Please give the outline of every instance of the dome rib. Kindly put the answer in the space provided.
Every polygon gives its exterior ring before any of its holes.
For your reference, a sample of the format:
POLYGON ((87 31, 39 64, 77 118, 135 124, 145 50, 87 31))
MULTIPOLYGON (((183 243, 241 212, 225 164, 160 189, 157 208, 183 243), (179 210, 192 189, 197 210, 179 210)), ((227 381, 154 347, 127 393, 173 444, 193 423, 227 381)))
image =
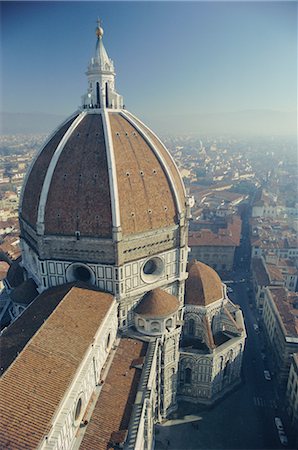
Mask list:
POLYGON ((129 121, 134 128, 141 134, 143 138, 154 153, 163 169, 164 172, 169 181, 170 186, 175 198, 175 201, 178 212, 180 213, 184 211, 185 203, 185 194, 183 184, 182 184, 179 172, 176 166, 168 152, 163 146, 161 146, 153 132, 147 127, 139 120, 132 115, 131 113, 121 112, 121 114, 125 119, 129 121))
POLYGON ((104 133, 101 114, 87 114, 82 119, 64 145, 54 170, 49 188, 45 210, 45 234, 72 235, 78 230, 81 236, 90 236, 108 238, 112 238, 112 222, 110 188, 104 133))
POLYGON ((93 111, 85 110, 61 127, 43 149, 32 167, 24 193, 22 205, 22 218, 40 235, 74 236, 77 231, 81 236, 110 239, 138 234, 177 227, 181 218, 180 213, 184 212, 185 198, 179 200, 180 196, 179 192, 183 187, 176 175, 176 168, 166 150, 156 146, 147 130, 123 111, 97 109, 93 111))
POLYGON ((223 298, 223 289, 221 279, 214 269, 200 262, 194 260, 189 263, 188 271, 189 275, 185 285, 185 303, 188 304, 200 306, 207 306, 223 298))
POLYGON ((146 318, 161 318, 166 317, 178 311, 180 305, 178 299, 174 296, 166 292, 159 288, 153 290, 146 293, 135 309, 136 313, 146 318))
POLYGON ((33 162, 30 169, 29 169, 21 196, 20 207, 21 205, 21 215, 24 220, 31 225, 32 229, 36 229, 40 197, 42 188, 50 162, 61 140, 67 131, 78 116, 77 113, 61 125, 51 136, 43 146, 33 162))
POLYGON ((55 171, 60 158, 63 151, 73 133, 84 118, 86 114, 85 112, 82 112, 73 122, 69 128, 63 136, 56 149, 49 164, 48 168, 43 184, 40 196, 39 207, 38 206, 37 227, 39 223, 42 227, 45 222, 46 206, 50 189, 55 171))
POLYGON ((128 235, 177 225, 179 212, 176 205, 175 197, 171 183, 169 173, 169 168, 164 168, 157 154, 156 150, 149 145, 143 134, 123 113, 109 112, 116 166, 120 209, 121 225, 123 235, 128 235))
POLYGON ((161 155, 164 160, 165 165, 168 167, 173 178, 172 183, 177 189, 177 197, 178 205, 180 203, 180 211, 183 211, 185 207, 185 203, 186 193, 183 181, 179 171, 174 160, 171 155, 162 142, 154 132, 139 119, 129 112, 125 111, 126 116, 131 118, 139 128, 147 137, 151 142, 151 146, 157 150, 159 155, 161 155))

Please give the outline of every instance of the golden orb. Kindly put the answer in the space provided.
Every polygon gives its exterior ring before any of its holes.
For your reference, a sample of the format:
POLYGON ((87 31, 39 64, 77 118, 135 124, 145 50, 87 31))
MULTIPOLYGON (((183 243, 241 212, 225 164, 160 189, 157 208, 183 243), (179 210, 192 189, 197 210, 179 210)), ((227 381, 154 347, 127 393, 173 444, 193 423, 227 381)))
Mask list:
POLYGON ((96 34, 98 38, 101 38, 103 36, 104 32, 102 27, 98 26, 96 29, 96 34))

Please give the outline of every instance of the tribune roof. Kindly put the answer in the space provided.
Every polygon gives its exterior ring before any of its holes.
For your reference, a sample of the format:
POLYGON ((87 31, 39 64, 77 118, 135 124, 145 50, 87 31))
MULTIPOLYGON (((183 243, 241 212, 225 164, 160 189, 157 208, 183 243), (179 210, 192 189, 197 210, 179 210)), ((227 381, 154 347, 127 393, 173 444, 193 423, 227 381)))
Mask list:
POLYGON ((134 339, 122 338, 116 352, 107 376, 83 438, 80 448, 82 450, 105 450, 115 447, 109 445, 111 439, 112 433, 120 431, 122 432, 128 429, 132 411, 142 371, 134 367, 133 360, 137 359, 146 355, 148 344, 134 339))
POLYGON ((178 299, 174 296, 166 292, 161 289, 157 288, 145 294, 143 298, 140 302, 135 309, 135 312, 140 315, 149 318, 158 318, 165 317, 174 313, 179 309, 179 303, 178 299))
MULTIPOLYGON (((1 423, 0 434, 0 448, 14 448, 20 449, 36 448, 51 428, 51 420, 57 408, 74 376, 100 325, 114 301, 112 295, 82 287, 73 286, 65 292, 61 286, 55 291, 42 294, 38 298, 19 319, 19 326, 29 318, 22 316, 30 314, 33 321, 33 336, 20 337, 24 348, 7 369, 0 380, 1 401, 0 406, 1 423), (36 305, 40 307, 42 302, 44 314, 47 318, 44 323, 40 323, 43 316, 36 311, 36 305), (35 311, 38 317, 32 316, 35 311)), ((16 350, 18 337, 7 331, 4 336, 5 348, 10 348, 9 344, 16 350)), ((16 332, 18 319, 12 326, 16 332)), ((22 332, 26 333, 25 329, 21 328, 22 332)))
POLYGON ((188 271, 189 275, 185 285, 185 304, 190 304, 200 306, 207 306, 214 302, 223 298, 223 288, 221 280, 219 276, 215 270, 203 263, 194 260, 189 263, 188 271))

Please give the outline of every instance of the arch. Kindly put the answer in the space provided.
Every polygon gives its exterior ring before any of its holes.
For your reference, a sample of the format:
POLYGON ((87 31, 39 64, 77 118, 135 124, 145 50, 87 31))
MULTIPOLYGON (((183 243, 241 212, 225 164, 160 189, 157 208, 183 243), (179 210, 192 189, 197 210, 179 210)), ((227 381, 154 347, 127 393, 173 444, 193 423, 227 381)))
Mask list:
POLYGON ((192 318, 188 320, 188 334, 192 336, 196 335, 195 334, 195 320, 192 318))
POLYGON ((145 321, 143 319, 139 318, 138 317, 138 321, 137 324, 139 328, 144 329, 145 327, 145 321))
POLYGON ((99 82, 97 82, 96 85, 96 102, 99 108, 100 108, 100 93, 99 82))
POLYGON ((150 327, 152 332, 160 332, 160 323, 156 321, 152 321, 154 322, 151 322, 151 327, 150 327))
POLYGON ((190 368, 186 368, 184 372, 184 383, 187 384, 191 384, 192 378, 192 369, 190 368))
POLYGON ((167 319, 166 323, 166 327, 172 327, 173 323, 172 319, 167 319))

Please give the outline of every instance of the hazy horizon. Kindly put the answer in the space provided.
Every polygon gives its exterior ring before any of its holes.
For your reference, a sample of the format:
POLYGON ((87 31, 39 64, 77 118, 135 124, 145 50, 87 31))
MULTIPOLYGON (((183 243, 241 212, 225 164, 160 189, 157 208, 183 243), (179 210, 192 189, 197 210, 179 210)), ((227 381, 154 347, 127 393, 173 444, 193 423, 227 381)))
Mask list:
POLYGON ((297 131, 297 2, 261 2, 2 2, 2 114, 2 130, 21 127, 22 123, 9 122, 9 115, 21 116, 25 129, 44 128, 43 115, 59 116, 63 120, 79 107, 81 95, 87 90, 86 68, 95 48, 95 29, 97 16, 103 18, 104 44, 109 55, 114 60, 116 71, 116 90, 123 95, 126 108, 145 120, 157 133, 168 134, 222 133, 258 135, 295 135, 297 131))

